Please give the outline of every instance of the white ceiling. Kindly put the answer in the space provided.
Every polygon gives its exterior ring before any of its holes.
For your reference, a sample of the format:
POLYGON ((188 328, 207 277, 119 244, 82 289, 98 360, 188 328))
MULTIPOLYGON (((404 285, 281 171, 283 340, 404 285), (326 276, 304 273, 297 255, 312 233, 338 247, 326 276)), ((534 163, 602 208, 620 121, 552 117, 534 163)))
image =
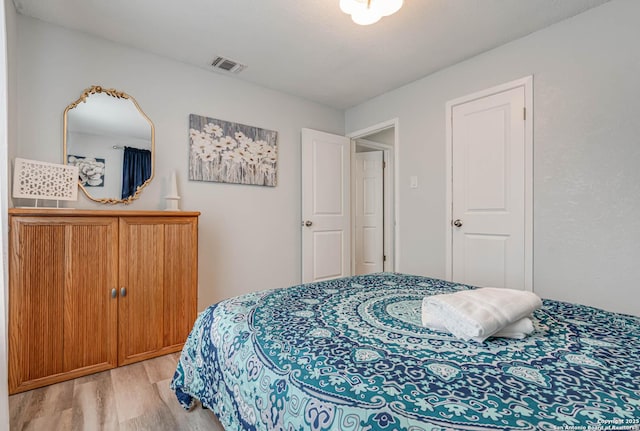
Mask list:
POLYGON ((207 69, 215 55, 225 56, 249 66, 237 78, 340 109, 351 107, 383 93, 604 3, 609 0, 407 0, 399 12, 368 27, 358 26, 339 10, 338 0, 24 0, 14 0, 16 10, 20 13, 207 69))

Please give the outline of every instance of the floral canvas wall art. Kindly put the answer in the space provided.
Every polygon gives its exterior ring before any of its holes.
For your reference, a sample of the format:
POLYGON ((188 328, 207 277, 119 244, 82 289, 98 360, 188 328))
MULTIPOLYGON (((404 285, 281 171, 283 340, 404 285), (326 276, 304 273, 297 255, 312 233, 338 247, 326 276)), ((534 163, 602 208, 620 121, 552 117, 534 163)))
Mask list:
POLYGON ((244 184, 268 186, 276 186, 277 180, 277 132, 246 125, 191 114, 189 120, 190 151, 189 156, 189 180, 244 184))
POLYGON ((69 165, 79 167, 79 183, 86 187, 104 187, 105 159, 72 155, 68 155, 67 161, 69 165))

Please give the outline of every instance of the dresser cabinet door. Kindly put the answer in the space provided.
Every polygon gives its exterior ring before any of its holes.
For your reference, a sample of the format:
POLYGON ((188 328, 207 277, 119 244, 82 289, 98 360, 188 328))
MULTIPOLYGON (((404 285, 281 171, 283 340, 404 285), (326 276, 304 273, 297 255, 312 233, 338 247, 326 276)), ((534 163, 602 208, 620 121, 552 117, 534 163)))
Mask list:
POLYGON ((163 347, 172 351, 179 351, 182 347, 194 324, 197 313, 197 264, 198 260, 197 247, 197 218, 192 218, 165 224, 164 231, 164 242, 165 246, 163 284, 163 314, 165 318, 163 328, 163 347))
POLYGON ((117 367, 117 326, 118 312, 117 285, 118 222, 116 218, 87 218, 78 220, 67 227, 65 300, 64 305, 64 358, 65 372, 78 369, 84 369, 87 373, 117 367), (86 370, 90 367, 96 369, 86 370))
POLYGON ((195 320, 197 287, 197 217, 191 217, 121 217, 120 222, 120 287, 119 310, 119 346, 118 350, 119 364, 122 365, 177 351, 181 348, 195 320))
POLYGON ((117 249, 117 218, 12 217, 10 243, 9 354, 9 389, 12 394, 78 376, 115 367, 117 358, 117 298, 112 298, 111 291, 116 287, 117 249))

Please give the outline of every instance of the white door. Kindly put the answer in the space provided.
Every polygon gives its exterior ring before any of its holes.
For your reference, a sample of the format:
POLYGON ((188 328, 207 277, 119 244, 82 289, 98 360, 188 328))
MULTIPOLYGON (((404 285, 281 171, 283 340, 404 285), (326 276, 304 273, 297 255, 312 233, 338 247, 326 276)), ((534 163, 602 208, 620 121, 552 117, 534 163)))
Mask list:
POLYGON ((452 281, 479 286, 490 286, 523 289, 527 288, 525 281, 525 123, 524 115, 525 99, 525 87, 517 87, 454 106, 452 112, 452 281))
POLYGON ((383 151, 372 151, 355 154, 355 223, 355 275, 361 275, 383 271, 384 259, 383 241, 384 237, 383 218, 383 151))
POLYGON ((350 275, 350 252, 351 248, 350 219, 350 138, 307 129, 302 129, 302 282, 306 283, 350 275))

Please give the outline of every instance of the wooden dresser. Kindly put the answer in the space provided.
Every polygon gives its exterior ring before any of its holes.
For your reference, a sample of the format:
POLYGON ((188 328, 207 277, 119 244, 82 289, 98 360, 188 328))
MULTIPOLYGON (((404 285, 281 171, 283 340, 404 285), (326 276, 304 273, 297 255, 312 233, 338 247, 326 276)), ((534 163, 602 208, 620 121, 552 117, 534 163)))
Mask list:
POLYGON ((180 350, 195 320, 197 311, 197 236, 199 212, 48 209, 13 209, 9 210, 10 236, 9 255, 9 391, 13 394, 180 350))

